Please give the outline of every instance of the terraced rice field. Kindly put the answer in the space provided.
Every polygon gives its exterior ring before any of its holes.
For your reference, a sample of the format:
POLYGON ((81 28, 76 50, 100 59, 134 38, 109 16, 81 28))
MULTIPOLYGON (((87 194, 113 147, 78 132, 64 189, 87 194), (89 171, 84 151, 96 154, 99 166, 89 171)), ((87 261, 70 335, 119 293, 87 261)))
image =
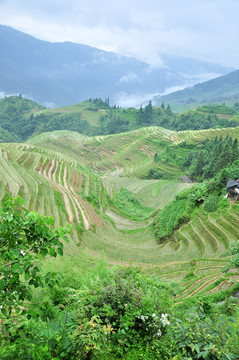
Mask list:
MULTIPOLYGON (((72 224, 72 232, 69 243, 65 244, 65 252, 79 261, 93 261, 96 256, 103 253, 111 264, 140 264, 147 272, 155 274, 168 281, 182 284, 181 290, 175 298, 176 302, 200 292, 208 293, 232 286, 237 280, 238 273, 229 273, 223 276, 221 271, 228 261, 228 253, 229 245, 238 240, 239 206, 235 204, 228 210, 221 211, 220 217, 201 213, 198 217, 183 226, 175 232, 171 241, 160 245, 155 238, 151 228, 152 214, 165 206, 181 191, 191 185, 180 182, 181 168, 163 163, 157 163, 153 161, 154 154, 162 150, 162 141, 176 143, 186 140, 198 141, 207 137, 224 134, 223 129, 181 132, 177 133, 157 127, 152 127, 128 133, 90 138, 66 131, 59 131, 43 134, 33 139, 27 144, 0 144, 0 198, 2 199, 6 192, 14 196, 18 194, 25 198, 27 209, 35 209, 44 214, 54 216, 56 225, 72 224), (148 219, 134 221, 126 217, 109 202, 122 187, 132 192, 143 205, 153 209, 148 219), (142 180, 151 168, 157 168, 169 175, 171 180, 142 180), (193 271, 192 279, 188 274, 193 271)), ((239 136, 238 128, 230 129, 232 137, 239 136)))
MULTIPOLYGON (((169 140, 169 135, 172 134, 172 131, 156 127, 151 127, 134 131, 128 133, 104 136, 99 136, 92 138, 83 137, 75 135, 69 137, 67 131, 61 132, 46 133, 45 137, 42 135, 31 140, 30 143, 37 145, 41 143, 41 146, 45 148, 60 154, 64 151, 64 155, 74 159, 82 165, 89 168, 97 173, 105 174, 106 173, 121 170, 122 175, 133 177, 143 177, 153 165, 153 157, 156 152, 161 150, 160 140, 169 140)), ((157 165, 158 169, 177 175, 180 170, 178 167, 162 163, 157 165)))
POLYGON ((193 141, 197 142, 206 139, 212 139, 216 137, 214 136, 218 136, 218 137, 222 136, 223 138, 227 136, 227 134, 233 138, 231 139, 239 138, 239 126, 234 128, 210 129, 198 130, 192 130, 180 131, 175 134, 176 133, 170 134, 169 139, 175 143, 179 143, 183 141, 193 141))

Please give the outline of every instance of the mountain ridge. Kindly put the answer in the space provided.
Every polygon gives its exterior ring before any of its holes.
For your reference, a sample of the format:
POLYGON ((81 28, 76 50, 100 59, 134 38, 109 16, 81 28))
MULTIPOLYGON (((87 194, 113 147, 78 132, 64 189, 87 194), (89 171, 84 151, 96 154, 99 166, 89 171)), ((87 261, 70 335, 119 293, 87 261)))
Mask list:
POLYGON ((93 97, 110 98, 112 104, 117 104, 133 102, 141 103, 152 98, 154 94, 162 93, 171 87, 190 85, 197 82, 199 73, 227 73, 232 69, 194 59, 193 71, 194 75, 187 73, 187 66, 188 59, 174 57, 162 53, 162 58, 166 60, 163 68, 155 68, 140 60, 105 51, 85 45, 69 42, 59 43, 53 43, 37 39, 7 26, 0 25, 0 91, 4 94, 22 94, 49 107, 53 107, 72 104, 93 97))
POLYGON ((199 83, 191 87, 186 88, 182 90, 154 99, 155 104, 159 104, 163 101, 171 106, 175 110, 181 110, 181 111, 194 108, 200 105, 215 104, 224 104, 231 105, 239 100, 239 69, 234 71, 229 73, 230 74, 223 75, 219 77, 205 82, 199 83))

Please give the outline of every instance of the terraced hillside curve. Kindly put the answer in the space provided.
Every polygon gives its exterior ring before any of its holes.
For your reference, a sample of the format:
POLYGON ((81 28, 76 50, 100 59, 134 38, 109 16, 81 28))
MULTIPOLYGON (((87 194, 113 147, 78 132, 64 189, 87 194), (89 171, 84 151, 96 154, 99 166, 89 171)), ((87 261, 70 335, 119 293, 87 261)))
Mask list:
MULTIPOLYGON (((176 143, 188 139, 196 142, 211 136, 216 131, 218 135, 226 134, 225 129, 204 131, 175 133, 161 128, 153 127, 127 133, 107 136, 100 136, 91 138, 67 131, 59 131, 43 134, 33 139, 27 144, 0 144, 0 197, 3 198, 7 192, 14 196, 19 194, 25 198, 27 208, 55 217, 56 225, 64 225, 69 221, 72 225, 72 234, 69 243, 65 245, 66 253, 81 262, 87 256, 87 261, 91 261, 102 252, 111 264, 140 264, 148 272, 157 274, 168 281, 182 281, 191 270, 194 274, 194 278, 186 284, 176 301, 201 291, 210 291, 228 286, 234 282, 237 275, 233 274, 222 277, 221 271, 227 262, 229 245, 238 240, 239 206, 236 204, 222 212, 219 217, 202 213, 196 218, 184 225, 173 234, 172 241, 160 244, 155 237, 151 227, 151 223, 155 212, 161 209, 185 188, 192 185, 181 182, 180 177, 182 170, 176 166, 154 161, 154 154, 161 151, 167 143, 176 143), (128 190, 132 203, 145 208, 145 215, 138 218, 124 211, 115 200, 121 189, 128 190), (159 169, 165 175, 165 179, 144 180, 151 168, 159 169)), ((237 136, 239 128, 235 128, 234 136, 237 136)))

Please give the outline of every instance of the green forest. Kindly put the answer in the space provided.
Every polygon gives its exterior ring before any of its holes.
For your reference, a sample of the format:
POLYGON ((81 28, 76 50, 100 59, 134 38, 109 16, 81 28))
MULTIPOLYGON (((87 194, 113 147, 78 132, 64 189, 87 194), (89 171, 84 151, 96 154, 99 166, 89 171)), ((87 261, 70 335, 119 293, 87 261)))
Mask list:
POLYGON ((52 110, 45 108, 41 105, 24 98, 21 96, 11 96, 0 100, 0 133, 2 142, 18 142, 25 141, 29 138, 40 134, 46 132, 57 130, 66 130, 75 131, 88 136, 115 134, 134 130, 142 127, 151 126, 160 126, 168 129, 177 131, 216 128, 235 127, 239 123, 237 117, 236 105, 232 108, 224 106, 208 106, 200 107, 194 111, 190 111, 180 114, 172 113, 170 106, 163 103, 160 107, 153 107, 151 101, 146 106, 139 109, 131 108, 127 109, 114 106, 109 106, 109 99, 104 100, 97 98, 93 99, 89 99, 84 102, 72 107, 70 106, 52 110))

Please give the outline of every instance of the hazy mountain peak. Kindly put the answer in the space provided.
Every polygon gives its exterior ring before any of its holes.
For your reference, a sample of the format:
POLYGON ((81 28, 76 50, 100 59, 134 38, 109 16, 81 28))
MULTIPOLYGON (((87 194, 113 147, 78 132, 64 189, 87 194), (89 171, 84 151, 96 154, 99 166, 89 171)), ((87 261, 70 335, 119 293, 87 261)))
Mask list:
POLYGON ((20 93, 46 105, 59 106, 71 104, 93 97, 110 98, 111 104, 127 105, 127 97, 131 106, 139 105, 143 101, 153 97, 154 95, 161 94, 173 87, 185 87, 196 83, 208 74, 226 74, 232 69, 198 60, 176 57, 172 55, 162 54, 162 59, 165 67, 153 68, 145 62, 132 58, 101 50, 85 45, 73 43, 68 41, 61 43, 54 43, 40 40, 7 26, 0 25, 0 93, 3 95, 20 93))

